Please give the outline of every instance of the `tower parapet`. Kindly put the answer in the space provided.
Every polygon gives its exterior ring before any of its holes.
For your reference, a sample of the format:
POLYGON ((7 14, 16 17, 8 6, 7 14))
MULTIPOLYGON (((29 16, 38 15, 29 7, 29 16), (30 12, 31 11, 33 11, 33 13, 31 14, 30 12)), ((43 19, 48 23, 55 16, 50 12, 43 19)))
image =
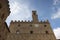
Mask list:
POLYGON ((38 22, 38 15, 36 14, 37 12, 36 11, 32 11, 32 14, 33 22, 38 22))

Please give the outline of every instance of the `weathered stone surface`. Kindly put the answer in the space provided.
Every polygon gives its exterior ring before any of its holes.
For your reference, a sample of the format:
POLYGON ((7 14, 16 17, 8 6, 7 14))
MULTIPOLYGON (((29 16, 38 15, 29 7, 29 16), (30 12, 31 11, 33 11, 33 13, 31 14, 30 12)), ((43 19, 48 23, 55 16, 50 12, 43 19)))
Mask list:
POLYGON ((38 13, 36 11, 32 11, 32 16, 33 20, 32 21, 28 21, 27 23, 27 21, 23 22, 24 21, 17 21, 19 22, 15 21, 16 22, 11 21, 9 28, 8 27, 5 21, 8 16, 10 13, 10 11, 8 3, 9 3, 8 0, 0 0, 0 40, 56 40, 56 39, 53 32, 49 22, 48 20, 44 21, 45 22, 41 21, 39 23, 38 16, 36 13, 38 13))
POLYGON ((33 10, 32 15, 33 20, 30 22, 28 22, 24 21, 26 22, 20 21, 17 22, 16 20, 15 22, 11 21, 9 29, 10 30, 10 34, 8 35, 7 40, 56 40, 56 39, 50 25, 49 21, 46 21, 42 22, 44 21, 40 22, 38 21, 36 11, 34 11, 33 10))
POLYGON ((9 6, 8 1, 9 0, 0 0, 0 40, 6 40, 8 34, 8 32, 9 34, 8 27, 5 21, 9 14, 10 10, 8 4, 9 6))

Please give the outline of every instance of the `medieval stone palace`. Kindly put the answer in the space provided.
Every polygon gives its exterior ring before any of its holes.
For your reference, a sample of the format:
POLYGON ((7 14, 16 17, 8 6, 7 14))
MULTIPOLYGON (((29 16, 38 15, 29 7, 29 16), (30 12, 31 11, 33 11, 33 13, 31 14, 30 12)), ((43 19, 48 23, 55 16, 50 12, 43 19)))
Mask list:
POLYGON ((36 13, 38 13, 36 11, 32 11, 32 18, 33 20, 32 21, 28 21, 27 23, 27 21, 23 22, 24 21, 17 21, 19 22, 15 21, 16 22, 11 21, 9 28, 8 27, 5 21, 7 17, 8 17, 10 13, 9 2, 8 0, 0 0, 0 40, 56 40, 55 36, 52 29, 50 24, 48 20, 44 21, 45 22, 41 21, 39 23, 38 16, 36 13))

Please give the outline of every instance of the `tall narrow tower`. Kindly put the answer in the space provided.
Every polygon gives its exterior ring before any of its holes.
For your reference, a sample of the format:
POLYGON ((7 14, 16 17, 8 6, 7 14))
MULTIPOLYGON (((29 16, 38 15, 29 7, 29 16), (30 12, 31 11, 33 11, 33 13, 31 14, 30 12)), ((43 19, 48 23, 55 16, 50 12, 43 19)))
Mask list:
POLYGON ((32 14, 33 22, 38 22, 38 17, 36 13, 36 11, 32 11, 32 14))
POLYGON ((8 27, 5 21, 10 12, 9 9, 10 11, 8 3, 10 2, 7 0, 0 0, 0 40, 5 40, 8 32, 9 32, 8 29, 8 27))

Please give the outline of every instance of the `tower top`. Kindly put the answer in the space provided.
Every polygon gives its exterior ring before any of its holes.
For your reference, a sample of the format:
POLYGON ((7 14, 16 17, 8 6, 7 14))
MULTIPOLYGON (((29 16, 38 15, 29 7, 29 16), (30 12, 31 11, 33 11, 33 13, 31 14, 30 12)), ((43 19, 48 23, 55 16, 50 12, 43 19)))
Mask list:
POLYGON ((32 13, 36 13, 36 10, 33 10, 32 13))
POLYGON ((37 15, 37 11, 35 10, 33 10, 32 13, 32 15, 37 15))
POLYGON ((38 16, 36 10, 33 10, 32 13, 33 22, 38 22, 38 16))

